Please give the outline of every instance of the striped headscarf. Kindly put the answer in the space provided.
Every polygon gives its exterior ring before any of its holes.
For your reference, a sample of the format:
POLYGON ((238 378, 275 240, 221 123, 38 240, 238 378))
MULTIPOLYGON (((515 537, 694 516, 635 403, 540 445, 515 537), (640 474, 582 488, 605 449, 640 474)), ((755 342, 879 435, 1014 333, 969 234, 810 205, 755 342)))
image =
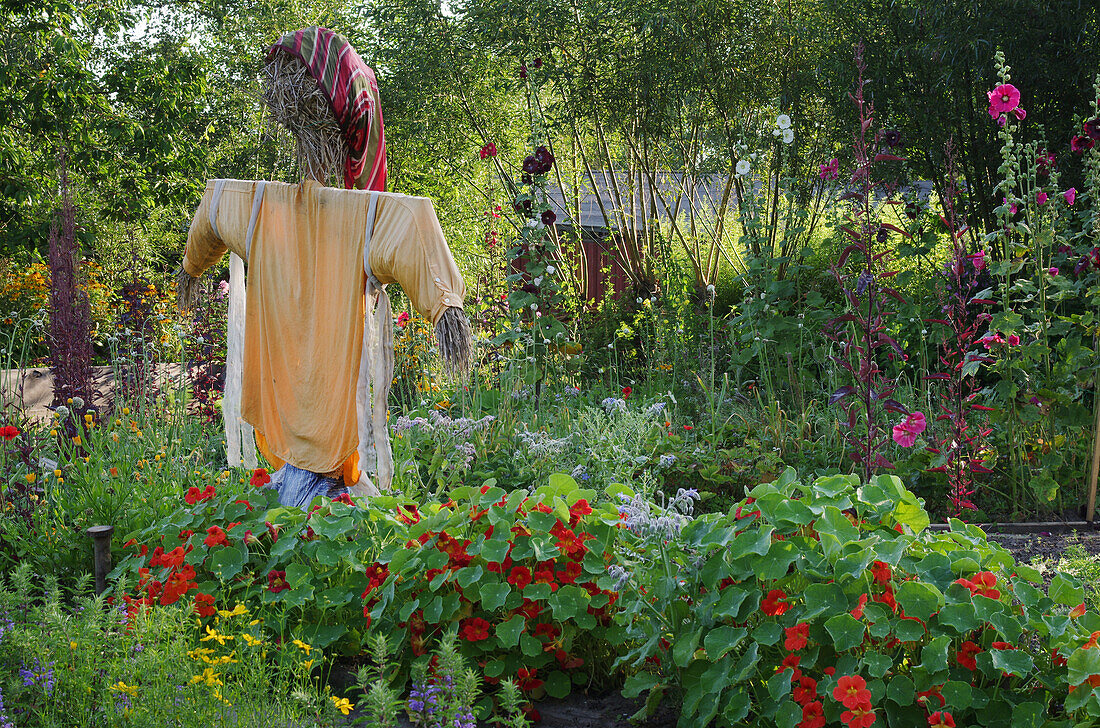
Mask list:
POLYGON ((386 178, 386 149, 381 108, 375 75, 345 38, 331 30, 313 26, 288 33, 268 49, 268 62, 280 50, 302 61, 329 100, 337 123, 343 132, 349 151, 345 166, 344 185, 348 188, 384 191, 386 178))

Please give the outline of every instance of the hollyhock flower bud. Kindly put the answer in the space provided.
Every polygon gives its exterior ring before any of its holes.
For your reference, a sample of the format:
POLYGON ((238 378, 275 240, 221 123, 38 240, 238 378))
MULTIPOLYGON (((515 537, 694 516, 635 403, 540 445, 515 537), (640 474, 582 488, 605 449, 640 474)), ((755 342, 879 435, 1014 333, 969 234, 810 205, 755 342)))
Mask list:
POLYGON ((1047 193, 1043 192, 1039 192, 1037 195, 1037 205, 1043 205, 1047 202, 1048 198, 1047 193))
POLYGON ((1075 202, 1077 192, 1075 188, 1070 188, 1063 193, 1064 198, 1068 206, 1073 206, 1075 202))

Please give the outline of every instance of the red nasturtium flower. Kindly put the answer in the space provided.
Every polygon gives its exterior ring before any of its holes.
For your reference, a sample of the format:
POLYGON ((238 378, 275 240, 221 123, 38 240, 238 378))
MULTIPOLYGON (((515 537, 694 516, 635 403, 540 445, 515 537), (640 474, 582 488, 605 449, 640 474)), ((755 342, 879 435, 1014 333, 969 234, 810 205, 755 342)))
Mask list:
POLYGON ((258 488, 262 487, 271 482, 271 478, 268 472, 265 468, 258 468, 254 470, 250 480, 250 484, 258 488))
POLYGON ((802 715, 802 721, 798 724, 798 728, 824 728, 826 724, 826 720, 823 711, 823 707, 821 701, 814 701, 803 706, 802 715))
POLYGON ((951 713, 946 711, 938 711, 933 713, 929 716, 928 721, 930 728, 956 728, 955 722, 951 713))
POLYGON ((892 574, 890 566, 884 562, 876 560, 873 564, 871 570, 873 575, 874 581, 880 584, 887 585, 889 584, 892 574))
POLYGON ((841 715, 841 720, 848 724, 849 728, 868 728, 876 722, 876 716, 869 702, 864 702, 852 707, 841 715))
POLYGON ((783 600, 788 596, 782 590, 774 589, 769 591, 765 598, 761 604, 761 611, 768 616, 779 616, 788 611, 792 606, 783 600))
POLYGON ((622 394, 624 399, 629 398, 632 392, 632 388, 628 386, 622 388, 622 394))
POLYGON ((528 692, 535 690, 542 686, 545 682, 536 677, 537 672, 536 668, 526 669, 528 668, 520 668, 517 672, 517 679, 516 683, 521 690, 528 692))
POLYGON ((842 703, 845 707, 852 708, 861 703, 869 703, 871 696, 870 691, 866 689, 866 680, 858 675, 847 675, 839 678, 838 682, 832 693, 834 699, 842 703))
POLYGON ((189 488, 185 496, 185 502, 191 506, 199 502, 205 501, 215 496, 215 489, 213 485, 210 485, 201 491, 196 487, 193 486, 189 488))
POLYGON ((213 605, 215 601, 214 596, 202 593, 197 593, 194 599, 194 611, 201 617, 208 617, 213 615, 217 612, 213 605))
POLYGON ((270 592, 277 593, 291 588, 286 581, 286 575, 285 571, 279 570, 272 570, 268 576, 268 580, 269 584, 268 588, 270 592))
POLYGON ((808 643, 808 636, 809 624, 804 622, 785 629, 786 639, 784 643, 785 649, 789 651, 796 651, 804 648, 808 643))
POLYGON ((861 594, 859 598, 857 607, 849 612, 855 619, 863 619, 864 608, 868 600, 868 594, 861 594))
POLYGON ((1074 608, 1068 615, 1072 618, 1078 618, 1084 615, 1086 611, 1085 603, 1081 603, 1081 604, 1074 608))
POLYGON ((814 701, 818 697, 817 688, 817 681, 807 676, 801 676, 792 690, 792 697, 799 704, 804 706, 814 701))
POLYGON ((221 527, 214 525, 207 529, 208 536, 204 539, 203 543, 207 546, 211 548, 218 545, 230 545, 226 533, 221 527))
POLYGON ((507 578, 507 582, 521 591, 532 582, 532 577, 530 569, 524 566, 517 566, 512 569, 507 578))
POLYGON ((460 631, 460 636, 468 641, 479 641, 488 639, 490 623, 487 620, 477 617, 462 619, 460 631))
POLYGON ((959 650, 956 654, 956 661, 963 667, 971 671, 976 670, 976 661, 975 656, 983 651, 976 643, 968 640, 963 642, 959 650))

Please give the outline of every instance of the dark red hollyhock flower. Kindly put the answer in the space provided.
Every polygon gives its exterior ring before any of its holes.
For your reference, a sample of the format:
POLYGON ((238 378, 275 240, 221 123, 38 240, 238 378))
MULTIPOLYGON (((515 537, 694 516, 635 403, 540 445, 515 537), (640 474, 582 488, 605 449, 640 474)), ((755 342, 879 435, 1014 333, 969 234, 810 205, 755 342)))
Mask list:
POLYGON ((553 210, 544 210, 541 215, 541 220, 543 224, 548 226, 553 225, 556 220, 556 215, 553 210))
POLYGON ((550 171, 554 163, 554 157, 547 147, 543 146, 538 146, 535 151, 534 157, 539 166, 535 174, 544 174, 550 171))
POLYGON ((1090 149, 1095 145, 1095 141, 1087 136, 1081 135, 1073 136, 1070 144, 1072 152, 1079 154, 1079 155, 1090 149))
POLYGON ((1083 128, 1088 137, 1093 140, 1100 140, 1100 116, 1099 116, 1085 122, 1083 128))
POLYGON ((532 209, 532 201, 529 199, 525 199, 514 203, 514 208, 516 212, 525 215, 530 213, 532 209))
POLYGON ((522 79, 526 79, 528 70, 526 64, 521 64, 518 75, 522 79))
POLYGON ((896 130, 887 130, 883 132, 883 141, 891 148, 897 147, 901 145, 902 137, 900 131, 896 130))
POLYGON ((539 69, 541 68, 543 64, 543 60, 540 58, 536 58, 534 61, 533 65, 535 69, 539 69))
POLYGON ((534 155, 528 155, 524 160, 522 168, 523 172, 534 175, 535 174, 541 174, 541 165, 534 155))

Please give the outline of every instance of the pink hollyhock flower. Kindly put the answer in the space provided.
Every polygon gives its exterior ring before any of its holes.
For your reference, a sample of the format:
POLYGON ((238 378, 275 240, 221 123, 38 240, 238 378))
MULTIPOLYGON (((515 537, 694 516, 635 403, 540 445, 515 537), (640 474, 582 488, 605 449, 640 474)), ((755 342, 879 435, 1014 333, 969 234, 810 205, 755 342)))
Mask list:
POLYGON ((1014 334, 1010 334, 1007 338, 1007 344, 1010 346, 1018 346, 1020 343, 1020 337, 1014 334))
POLYGON ((408 312, 402 312, 397 319, 397 326, 400 328, 404 328, 408 322, 410 317, 408 312))
MULTIPOLYGON (((1018 208, 1016 204, 1012 203, 1010 207, 1010 214, 1014 215, 1018 212, 1018 208)), ((1002 205, 1008 204, 1007 198, 1002 198, 1002 205)))
POLYGON ((973 266, 976 271, 981 271, 986 267, 985 250, 980 250, 969 256, 973 266))
POLYGON ((1012 84, 1001 84, 988 93, 989 107, 988 112, 990 116, 995 118, 1000 115, 1009 113, 1015 111, 1019 105, 1021 94, 1012 84))
POLYGON ((1048 198, 1047 193, 1043 192, 1039 192, 1037 195, 1037 205, 1043 205, 1047 202, 1048 198))
POLYGON ((483 146, 479 153, 481 160, 488 158, 497 156, 497 149, 495 143, 489 142, 483 146))
POLYGON ((1018 107, 1012 112, 1019 121, 1023 121, 1026 117, 1027 113, 1022 107, 1018 107))
POLYGON ((907 416, 903 422, 893 427, 892 431, 895 442, 904 447, 912 447, 916 441, 916 436, 925 431, 927 424, 925 416, 919 412, 913 412, 907 416))
POLYGON ((1067 204, 1071 206, 1075 204, 1076 194, 1077 192, 1075 188, 1070 188, 1064 192, 1063 196, 1067 204))
POLYGON ((1050 267, 1052 268, 1048 268, 1048 274, 1052 276, 1057 276, 1059 273, 1059 268, 1055 267, 1050 267))
POLYGON ((988 351, 992 344, 999 344, 1004 343, 1004 340, 1000 334, 988 334, 977 341, 982 344, 988 351))
POLYGON ((819 165, 819 177, 823 180, 834 180, 838 179, 839 173, 839 164, 837 158, 833 158, 829 163, 819 165))

